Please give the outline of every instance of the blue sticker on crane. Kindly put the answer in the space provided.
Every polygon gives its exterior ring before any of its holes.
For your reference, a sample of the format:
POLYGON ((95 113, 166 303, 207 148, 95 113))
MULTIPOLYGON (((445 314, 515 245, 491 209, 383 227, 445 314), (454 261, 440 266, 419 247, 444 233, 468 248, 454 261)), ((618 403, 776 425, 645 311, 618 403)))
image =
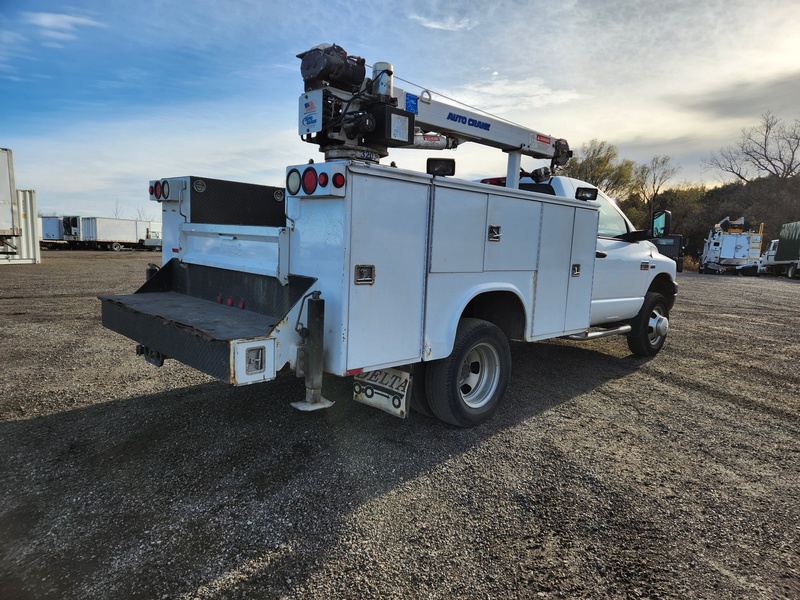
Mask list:
POLYGON ((406 93, 405 98, 406 96, 406 105, 405 110, 414 114, 418 116, 418 96, 411 94, 406 93))

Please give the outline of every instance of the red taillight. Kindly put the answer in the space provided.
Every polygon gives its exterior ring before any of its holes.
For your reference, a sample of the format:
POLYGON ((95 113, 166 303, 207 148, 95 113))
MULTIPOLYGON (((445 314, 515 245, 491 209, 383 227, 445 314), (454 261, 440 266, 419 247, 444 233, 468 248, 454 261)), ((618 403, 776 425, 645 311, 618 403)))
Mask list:
POLYGON ((490 178, 481 179, 480 182, 481 183, 499 186, 506 186, 506 177, 494 177, 490 178))
POLYGON ((157 200, 165 199, 164 200, 168 199, 169 195, 169 183, 166 179, 161 181, 157 181, 152 185, 149 186, 149 192, 151 196, 155 196, 157 200))
POLYGON ((313 194, 317 187, 318 181, 318 177, 316 172, 314 168, 310 167, 303 172, 302 179, 302 188, 305 194, 309 195, 313 194))
POLYGON ((335 173, 332 178, 332 183, 335 188, 342 188, 345 184, 345 178, 344 174, 340 173, 335 173))
POLYGON ((324 173, 320 173, 318 179, 318 183, 320 187, 326 187, 328 184, 328 174, 323 172, 324 173))

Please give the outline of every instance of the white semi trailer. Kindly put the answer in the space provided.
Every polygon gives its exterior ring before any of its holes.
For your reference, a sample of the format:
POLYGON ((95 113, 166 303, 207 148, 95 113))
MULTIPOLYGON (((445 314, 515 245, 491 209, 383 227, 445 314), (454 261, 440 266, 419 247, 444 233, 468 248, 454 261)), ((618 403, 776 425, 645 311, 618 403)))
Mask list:
POLYGON ((36 190, 17 190, 15 181, 13 153, 10 149, 0 148, 0 264, 35 264, 41 262, 39 243, 39 224, 37 216, 36 190))
POLYGON ((84 248, 119 251, 125 248, 148 248, 156 250, 161 250, 161 224, 157 222, 127 219, 99 217, 64 216, 62 220, 63 224, 64 239, 72 248, 84 248))

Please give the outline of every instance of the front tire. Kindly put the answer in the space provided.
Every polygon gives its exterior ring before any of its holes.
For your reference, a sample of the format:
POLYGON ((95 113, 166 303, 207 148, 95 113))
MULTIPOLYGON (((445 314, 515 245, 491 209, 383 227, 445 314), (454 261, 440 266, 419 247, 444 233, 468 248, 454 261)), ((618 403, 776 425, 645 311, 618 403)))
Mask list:
POLYGON ((793 279, 795 277, 797 270, 796 264, 793 263, 788 267, 787 272, 787 276, 789 279, 793 279))
POLYGON ((427 364, 426 387, 430 410, 442 421, 461 427, 471 427, 487 421, 498 408, 506 390, 511 373, 511 356, 508 341, 502 331, 493 324, 479 319, 465 318, 458 325, 453 350, 449 357, 427 364))
POLYGON ((649 357, 654 356, 660 351, 664 344, 668 329, 668 315, 669 311, 667 302, 663 295, 650 291, 646 296, 639 314, 631 321, 632 331, 627 338, 629 349, 636 355, 649 357))

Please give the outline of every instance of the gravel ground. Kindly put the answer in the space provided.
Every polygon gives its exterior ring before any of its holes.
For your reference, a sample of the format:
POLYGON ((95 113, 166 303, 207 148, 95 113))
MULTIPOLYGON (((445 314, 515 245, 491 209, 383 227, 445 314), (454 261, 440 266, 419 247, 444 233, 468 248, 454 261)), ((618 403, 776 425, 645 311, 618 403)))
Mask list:
POLYGON ((170 360, 159 370, 134 355, 134 343, 100 327, 98 294, 131 292, 143 281, 147 263, 160 258, 156 253, 44 252, 42 264, 0 266, 0 334, 3 343, 0 394, 0 598, 486 598, 523 597, 799 598, 800 590, 800 280, 679 274, 680 294, 666 347, 654 360, 632 357, 621 338, 578 344, 559 341, 512 345, 514 370, 505 402, 492 422, 467 431, 415 415, 403 421, 348 400, 345 382, 330 379, 326 394, 339 400, 332 409, 309 414, 291 410, 288 402, 304 398, 303 382, 290 377, 260 386, 231 388, 170 360))

